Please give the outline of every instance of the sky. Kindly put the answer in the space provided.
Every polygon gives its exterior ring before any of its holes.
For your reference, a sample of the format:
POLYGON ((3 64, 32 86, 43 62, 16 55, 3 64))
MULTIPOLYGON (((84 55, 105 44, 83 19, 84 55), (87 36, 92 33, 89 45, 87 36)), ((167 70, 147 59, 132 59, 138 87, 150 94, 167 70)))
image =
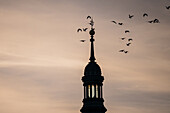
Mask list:
POLYGON ((170 25, 170 10, 165 9, 165 6, 170 6, 170 0, 83 0, 8 0, 0 0, 0 113, 79 113, 82 106, 83 94, 83 84, 81 80, 84 73, 84 67, 88 64, 89 60, 90 37, 88 32, 83 32, 77 33, 77 28, 90 28, 89 21, 85 18, 89 15, 93 17, 95 24, 95 53, 96 61, 101 67, 104 78, 104 104, 107 109, 107 113, 170 113, 170 25), (155 18, 159 19, 161 23, 151 24, 146 22, 155 18), (128 47, 126 46, 127 38, 133 38, 132 44, 128 47), (121 48, 130 51, 126 54, 118 52, 121 48), (111 22, 113 20, 117 22, 123 22, 122 27, 111 22), (141 16, 146 12, 149 16, 144 18, 141 16), (134 15, 132 19, 127 18, 129 14, 134 15), (122 41, 120 37, 126 37, 126 41, 122 41), (86 39, 84 43, 79 42, 82 39, 86 39), (124 33, 125 30, 129 30, 131 33, 124 33))

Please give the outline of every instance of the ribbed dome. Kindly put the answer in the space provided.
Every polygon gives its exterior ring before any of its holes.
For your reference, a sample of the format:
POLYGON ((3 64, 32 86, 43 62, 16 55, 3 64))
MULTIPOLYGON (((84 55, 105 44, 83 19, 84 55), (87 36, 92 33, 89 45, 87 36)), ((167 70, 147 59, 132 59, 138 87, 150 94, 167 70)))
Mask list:
POLYGON ((101 76, 101 70, 99 66, 96 62, 89 62, 89 64, 85 67, 84 74, 86 76, 101 76))

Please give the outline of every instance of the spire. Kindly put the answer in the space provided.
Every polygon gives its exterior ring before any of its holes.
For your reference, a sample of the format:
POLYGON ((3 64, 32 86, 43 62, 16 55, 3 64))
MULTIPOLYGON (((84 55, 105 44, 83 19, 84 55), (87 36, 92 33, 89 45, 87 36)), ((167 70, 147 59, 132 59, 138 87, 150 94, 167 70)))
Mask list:
POLYGON ((95 41, 93 37, 95 37, 93 35, 95 34, 94 27, 93 29, 94 22, 92 18, 89 24, 91 25, 91 29, 89 33, 91 36, 90 43, 91 41, 91 47, 90 60, 89 58, 90 62, 94 62, 96 60, 94 54, 94 46, 93 42, 95 41))

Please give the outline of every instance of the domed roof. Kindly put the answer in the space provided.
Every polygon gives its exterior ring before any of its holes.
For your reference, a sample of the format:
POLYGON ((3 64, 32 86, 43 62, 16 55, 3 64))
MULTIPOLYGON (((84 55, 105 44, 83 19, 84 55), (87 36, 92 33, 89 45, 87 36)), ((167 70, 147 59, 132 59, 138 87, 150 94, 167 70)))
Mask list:
POLYGON ((101 70, 99 66, 96 62, 89 62, 89 64, 85 67, 84 74, 86 76, 101 76, 101 70))

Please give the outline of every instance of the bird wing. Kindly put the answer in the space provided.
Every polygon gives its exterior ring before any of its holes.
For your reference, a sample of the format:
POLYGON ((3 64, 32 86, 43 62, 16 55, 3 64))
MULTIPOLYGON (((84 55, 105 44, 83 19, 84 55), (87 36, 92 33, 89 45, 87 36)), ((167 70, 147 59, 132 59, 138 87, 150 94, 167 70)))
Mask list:
POLYGON ((77 31, 78 32, 83 30, 79 28, 77 31))
POLYGON ((123 52, 125 50, 119 50, 119 52, 123 52))
POLYGON ((126 30, 125 33, 130 32, 129 30, 126 30))
POLYGON ((124 53, 128 53, 128 51, 124 51, 124 53))
POLYGON ((112 22, 116 24, 117 24, 116 21, 110 21, 112 22))
POLYGON ((81 42, 85 42, 85 40, 80 40, 81 42))
POLYGON ((143 17, 147 16, 149 15, 145 13, 144 12, 143 17))
POLYGON ((131 18, 131 15, 129 13, 129 18, 131 18))
POLYGON ((83 31, 85 31, 89 28, 83 28, 83 31))
POLYGON ((151 21, 147 21, 150 23, 154 22, 153 21, 152 19, 151 21))
POLYGON ((130 41, 133 39, 131 38, 129 39, 127 40, 130 41))
POLYGON ((87 20, 88 19, 90 18, 91 20, 91 16, 87 16, 87 20))
POLYGON ((166 9, 170 9, 170 6, 166 6, 166 9))

